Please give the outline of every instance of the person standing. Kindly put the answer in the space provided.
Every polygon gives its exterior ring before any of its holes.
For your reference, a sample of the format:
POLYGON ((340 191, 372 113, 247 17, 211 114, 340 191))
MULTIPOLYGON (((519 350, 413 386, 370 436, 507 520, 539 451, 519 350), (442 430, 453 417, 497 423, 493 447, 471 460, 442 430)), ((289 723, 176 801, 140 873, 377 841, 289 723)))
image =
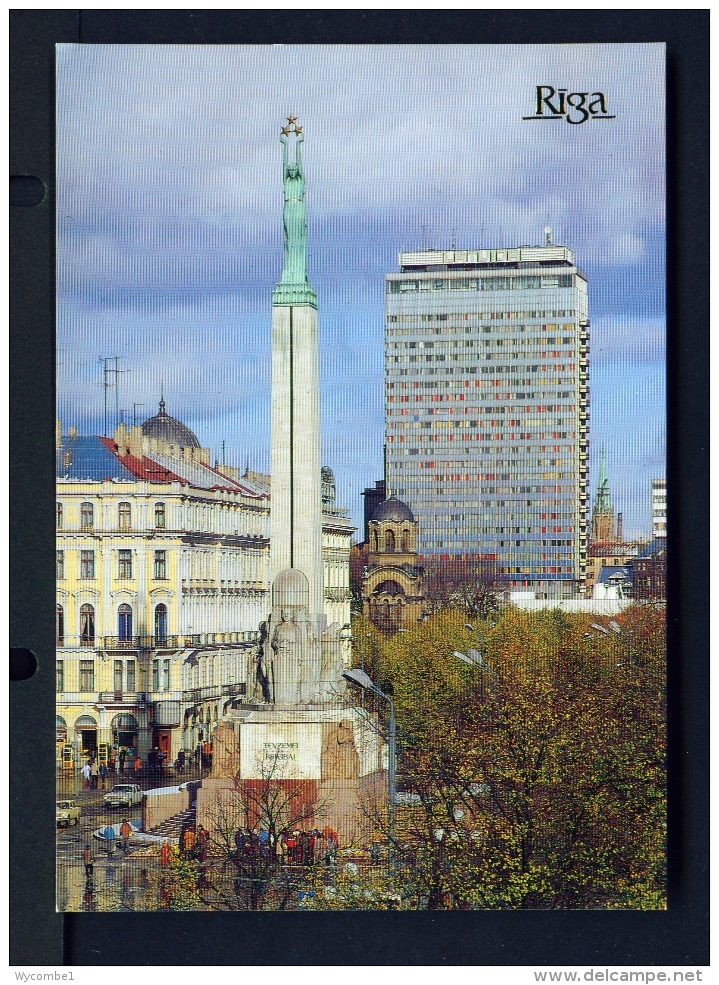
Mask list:
POLYGON ((113 826, 108 823, 103 832, 103 838, 105 839, 108 857, 114 857, 115 841, 115 834, 113 826))
POLYGON ((85 787, 86 789, 90 787, 90 783, 91 771, 90 762, 88 761, 83 764, 81 771, 83 776, 85 780, 85 787))
POLYGON ((86 880, 92 880, 94 869, 94 858, 91 846, 88 842, 83 852, 83 861, 85 868, 85 872, 86 880))
POLYGON ((121 824, 120 829, 121 846, 123 854, 127 854, 129 847, 129 839, 132 834, 132 828, 127 818, 124 818, 121 824))
POLYGON ((197 848, 197 858, 200 863, 204 863, 206 860, 209 843, 209 831, 200 825, 197 832, 196 842, 197 848))
POLYGON ((308 864, 309 844, 309 836, 306 830, 303 830, 300 835, 299 840, 299 856, 298 864, 303 866, 308 864))
POLYGON ((138 774, 140 770, 142 765, 140 756, 138 755, 134 761, 134 765, 135 773, 138 774))
POLYGON ((116 755, 116 748, 113 746, 110 752, 109 761, 109 772, 114 774, 115 770, 115 765, 117 756, 116 755))
POLYGON ((185 831, 183 836, 182 847, 186 856, 190 858, 193 852, 196 838, 194 828, 188 827, 185 831))
POLYGON ((98 789, 99 772, 99 768, 96 759, 92 759, 90 766, 91 786, 92 789, 98 789))
POLYGON ((120 773, 124 775, 127 752, 125 747, 121 747, 119 753, 120 773))
POLYGON ((98 768, 99 778, 99 783, 100 789, 104 790, 107 774, 107 767, 105 763, 101 763, 98 768))
POLYGON ((184 769, 185 759, 185 755, 184 750, 179 750, 176 761, 176 770, 178 775, 182 773, 184 769))
POLYGON ((166 868, 169 864, 171 856, 171 851, 169 843, 166 839, 162 845, 160 853, 160 863, 163 868, 166 868))

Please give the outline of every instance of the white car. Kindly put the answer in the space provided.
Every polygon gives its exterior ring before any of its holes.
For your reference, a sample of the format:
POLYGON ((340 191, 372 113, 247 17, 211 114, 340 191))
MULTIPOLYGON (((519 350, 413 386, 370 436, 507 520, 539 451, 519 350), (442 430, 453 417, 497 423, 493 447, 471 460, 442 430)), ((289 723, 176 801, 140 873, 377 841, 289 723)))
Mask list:
POLYGON ((144 794, 140 787, 136 784, 125 784, 122 783, 114 785, 112 789, 105 795, 103 801, 106 808, 125 807, 129 807, 143 803, 144 798, 144 794))
POLYGON ((56 820, 57 826, 66 827, 79 824, 81 810, 74 800, 56 801, 56 820))

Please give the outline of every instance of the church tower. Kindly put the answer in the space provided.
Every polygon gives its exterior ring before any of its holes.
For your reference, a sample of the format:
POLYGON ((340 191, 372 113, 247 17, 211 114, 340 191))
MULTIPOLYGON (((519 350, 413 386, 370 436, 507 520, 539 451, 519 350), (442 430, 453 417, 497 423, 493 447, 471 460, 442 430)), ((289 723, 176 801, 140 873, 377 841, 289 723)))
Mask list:
POLYGON ((591 536, 592 543, 612 543, 616 540, 615 531, 615 518, 611 503, 609 485, 604 454, 603 450, 600 454, 600 462, 596 496, 595 497, 592 515, 591 536))

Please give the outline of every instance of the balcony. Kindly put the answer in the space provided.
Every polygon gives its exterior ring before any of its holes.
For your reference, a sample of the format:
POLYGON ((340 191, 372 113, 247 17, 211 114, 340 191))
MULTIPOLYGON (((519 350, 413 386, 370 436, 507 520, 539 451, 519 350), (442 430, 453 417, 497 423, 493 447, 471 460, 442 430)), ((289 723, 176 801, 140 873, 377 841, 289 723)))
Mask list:
POLYGON ((222 697, 229 697, 233 698, 245 696, 247 692, 247 686, 245 682, 201 687, 186 690, 182 692, 182 700, 188 703, 197 703, 206 700, 213 700, 222 697))
POLYGON ((146 704, 146 696, 144 692, 117 690, 119 691, 106 691, 98 692, 97 699, 97 704, 118 704, 138 706, 146 704))

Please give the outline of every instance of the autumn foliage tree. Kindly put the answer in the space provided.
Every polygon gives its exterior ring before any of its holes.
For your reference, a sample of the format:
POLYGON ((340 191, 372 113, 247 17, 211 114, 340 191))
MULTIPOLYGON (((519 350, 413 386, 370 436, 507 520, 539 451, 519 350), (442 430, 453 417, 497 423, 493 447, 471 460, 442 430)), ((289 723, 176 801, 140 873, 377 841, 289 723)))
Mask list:
POLYGON ((417 630, 374 642, 374 678, 393 693, 397 714, 400 783, 413 803, 398 810, 397 883, 411 884, 416 904, 430 907, 531 908, 660 908, 665 901, 665 664, 664 615, 662 609, 634 606, 616 618, 622 633, 602 634, 590 628, 596 618, 550 610, 527 614, 509 606, 495 625, 475 624, 476 633, 464 627, 464 612, 443 611, 417 630), (486 669, 467 665, 452 654, 472 647, 484 650, 486 669))

